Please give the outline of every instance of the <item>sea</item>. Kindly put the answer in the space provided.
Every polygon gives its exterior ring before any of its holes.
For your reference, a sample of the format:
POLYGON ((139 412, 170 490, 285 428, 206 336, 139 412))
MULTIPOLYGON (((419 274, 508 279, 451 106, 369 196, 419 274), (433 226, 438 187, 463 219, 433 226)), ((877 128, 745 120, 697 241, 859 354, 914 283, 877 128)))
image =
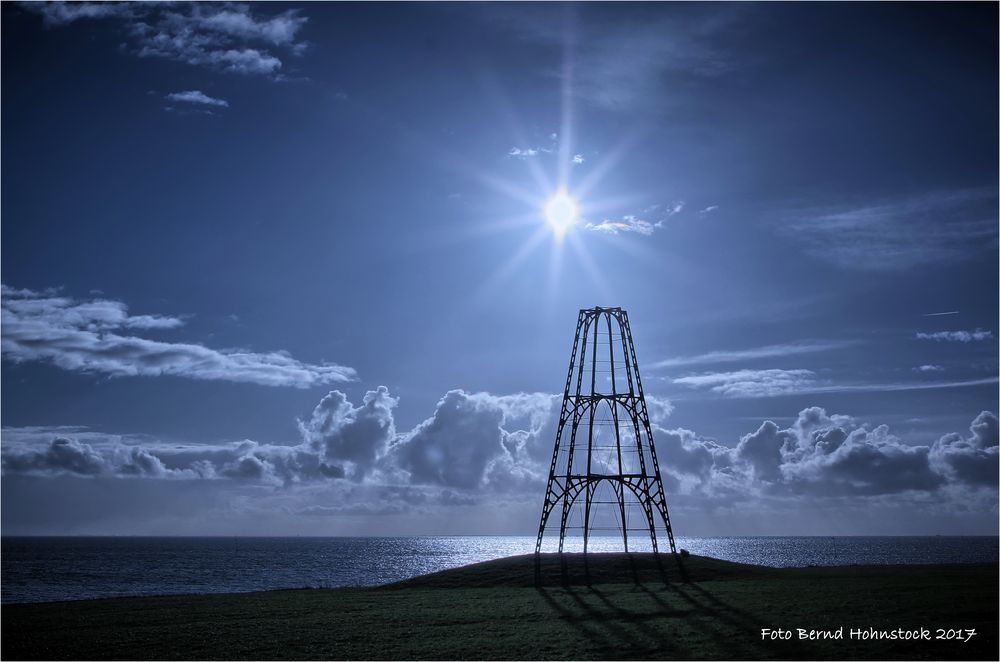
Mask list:
MULTIPOLYGON (((0 601, 4 604, 151 595, 241 592, 288 588, 366 586, 390 583, 418 575, 502 557, 534 552, 535 538, 522 536, 431 536, 423 537, 287 537, 283 538, 211 537, 3 537, 0 561, 0 601)), ((820 565, 925 564, 992 562, 998 561, 998 537, 933 537, 734 537, 676 538, 677 546, 694 553, 733 561, 779 567, 820 565)), ((621 551, 621 538, 593 537, 589 545, 592 551, 621 551)), ((567 551, 580 551, 580 539, 567 540, 567 551)), ((633 550, 644 551, 641 543, 633 550)))

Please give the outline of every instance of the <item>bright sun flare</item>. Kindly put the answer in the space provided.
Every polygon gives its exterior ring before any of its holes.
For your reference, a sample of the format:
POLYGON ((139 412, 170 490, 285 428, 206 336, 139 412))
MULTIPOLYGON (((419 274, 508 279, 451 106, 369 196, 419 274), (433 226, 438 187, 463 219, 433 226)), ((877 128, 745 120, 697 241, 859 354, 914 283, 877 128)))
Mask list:
POLYGON ((556 235, 562 237, 575 222, 578 214, 578 208, 575 200, 564 191, 559 191, 548 200, 544 207, 544 215, 546 221, 556 235))

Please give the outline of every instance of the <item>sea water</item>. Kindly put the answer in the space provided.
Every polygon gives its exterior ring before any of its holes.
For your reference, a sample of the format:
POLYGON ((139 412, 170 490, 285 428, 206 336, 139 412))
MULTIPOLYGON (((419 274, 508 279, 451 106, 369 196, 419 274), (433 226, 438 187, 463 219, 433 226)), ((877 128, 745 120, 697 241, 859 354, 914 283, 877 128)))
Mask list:
MULTIPOLYGON (((377 585, 476 562, 534 551, 535 537, 497 536, 444 537, 284 538, 78 537, 3 537, 0 561, 0 597, 3 603, 37 602, 125 596, 252 591, 285 588, 361 586, 377 585)), ((677 546, 696 554, 741 562, 774 566, 965 563, 998 561, 997 537, 934 537, 741 537, 677 538, 677 546)), ((621 538, 599 537, 590 539, 592 551, 621 551, 621 538)), ((580 539, 567 539, 567 551, 580 551, 580 539)), ((649 550, 649 542, 634 541, 634 551, 649 550)))

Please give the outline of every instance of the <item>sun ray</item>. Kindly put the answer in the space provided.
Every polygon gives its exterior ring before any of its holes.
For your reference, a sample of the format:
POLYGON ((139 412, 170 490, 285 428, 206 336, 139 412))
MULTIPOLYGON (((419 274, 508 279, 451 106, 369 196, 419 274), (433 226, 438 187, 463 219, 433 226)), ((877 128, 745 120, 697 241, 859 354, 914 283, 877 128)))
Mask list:
MULTIPOLYGON (((484 80, 484 86, 492 102, 495 106, 506 125, 515 142, 515 146, 532 146, 510 102, 508 97, 492 75, 484 80)), ((552 189, 552 183, 544 169, 536 158, 527 158, 526 162, 530 172, 539 190, 548 190, 552 189)))
POLYGON ((544 227, 539 227, 520 247, 515 253, 502 264, 500 268, 491 275, 477 290, 477 298, 486 298, 514 272, 546 238, 549 233, 544 227))
POLYGON ((564 5, 565 19, 563 30, 563 58, 561 74, 561 121, 560 132, 558 136, 558 188, 564 190, 570 187, 571 159, 573 153, 574 131, 573 102, 574 49, 575 43, 575 7, 568 3, 564 5))
POLYGON ((588 276, 598 291, 597 293, 601 299, 606 301, 611 300, 611 292, 606 283, 601 273, 583 242, 574 234, 569 234, 567 242, 580 262, 588 276))

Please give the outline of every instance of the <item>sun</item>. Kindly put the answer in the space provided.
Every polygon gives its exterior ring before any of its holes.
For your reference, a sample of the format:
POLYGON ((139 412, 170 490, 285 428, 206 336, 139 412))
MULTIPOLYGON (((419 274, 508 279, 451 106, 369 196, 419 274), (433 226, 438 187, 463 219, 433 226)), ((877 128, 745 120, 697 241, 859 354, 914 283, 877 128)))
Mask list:
POLYGON ((544 216, 545 220, 557 237, 562 237, 575 224, 578 214, 578 206, 575 200, 564 190, 560 190, 547 200, 544 206, 544 216))

